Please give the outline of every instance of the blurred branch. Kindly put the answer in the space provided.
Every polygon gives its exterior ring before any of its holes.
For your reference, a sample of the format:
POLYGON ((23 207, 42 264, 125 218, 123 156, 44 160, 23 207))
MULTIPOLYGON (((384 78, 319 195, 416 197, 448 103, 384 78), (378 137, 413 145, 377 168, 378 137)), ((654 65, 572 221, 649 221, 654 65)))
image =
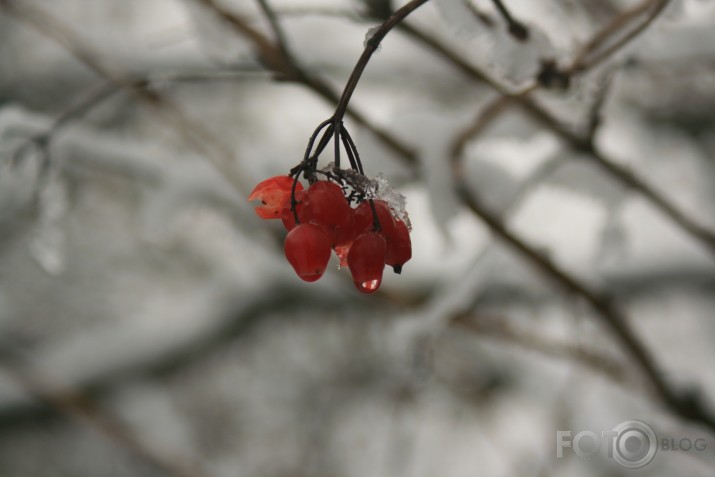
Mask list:
MULTIPOLYGON (((452 150, 459 155, 473 135, 482 131, 512 103, 516 103, 539 124, 548 128, 575 150, 586 154, 588 158, 617 181, 638 193, 657 209, 686 232, 695 240, 706 248, 711 254, 715 255, 715 232, 704 226, 677 207, 666 197, 615 160, 607 156, 595 146, 590 130, 583 134, 579 134, 564 126, 564 122, 555 116, 529 95, 538 88, 539 83, 533 83, 516 92, 510 90, 477 67, 468 62, 442 42, 415 26, 403 23, 398 28, 410 37, 427 47, 467 76, 475 81, 489 85, 506 98, 495 100, 477 116, 469 127, 457 135, 452 150)), ((622 22, 619 16, 613 23, 622 22)), ((641 25, 640 31, 651 21, 641 25)), ((649 0, 643 4, 650 5, 653 0, 649 0)), ((582 68, 577 72, 584 73, 586 69, 582 68)), ((635 37, 630 35, 629 40, 635 37)))
POLYGON ((467 7, 477 20, 483 25, 487 27, 494 27, 494 21, 491 16, 477 7, 469 0, 464 0, 464 2, 467 7))
MULTIPOLYGON (((184 139, 186 143, 205 156, 237 190, 246 192, 250 190, 246 175, 236 171, 232 151, 201 124, 188 118, 180 109, 166 98, 134 81, 131 75, 113 65, 107 64, 97 52, 77 34, 46 11, 34 5, 14 0, 2 0, 0 6, 16 18, 30 26, 41 35, 52 39, 64 48, 94 72, 119 88, 127 91, 154 111, 184 139)), ((89 106, 86 105, 78 110, 84 114, 89 106)), ((101 99, 101 94, 97 96, 101 99)))
MULTIPOLYGON (((53 139, 67 126, 84 117, 102 103, 123 90, 113 83, 108 82, 91 91, 60 114, 48 129, 31 137, 17 149, 14 155, 16 161, 31 147, 36 146, 43 150, 47 153, 53 139)), ((174 83, 186 83, 212 81, 234 81, 238 79, 244 79, 248 73, 264 72, 262 69, 257 69, 251 66, 221 70, 172 71, 157 73, 148 73, 131 81, 131 88, 146 88, 150 89, 159 84, 174 83)))
POLYGON ((602 374, 619 385, 624 386, 632 384, 628 379, 623 364, 602 353, 585 349, 579 346, 549 339, 511 327, 503 318, 495 318, 481 315, 464 314, 453 317, 449 325, 474 333, 476 336, 490 338, 509 343, 541 354, 581 365, 602 374))
POLYGON ((23 390, 38 402, 86 425, 102 434, 111 441, 127 451, 135 457, 154 468, 163 474, 175 477, 204 477, 208 475, 194 463, 187 462, 177 456, 164 456, 143 443, 139 437, 126 425, 110 413, 99 406, 91 399, 78 390, 70 392, 56 392, 46 377, 40 376, 38 372, 32 370, 15 354, 11 359, 11 363, 4 362, 3 368, 23 390))
POLYGON ((454 180, 463 203, 477 216, 489 226, 491 230, 513 250, 545 275, 571 293, 582 298, 593 308, 633 359, 648 380, 659 399, 675 414, 687 420, 695 421, 707 427, 711 432, 715 432, 715 417, 699 398, 677 391, 665 380, 654 358, 629 326, 627 317, 611 303, 608 298, 591 289, 588 285, 559 267, 549 258, 538 251, 508 229, 501 219, 478 201, 462 178, 465 177, 458 162, 454 169, 454 180))
POLYGON ((294 61, 289 51, 287 40, 283 30, 275 13, 268 0, 256 0, 258 3, 262 11, 268 20, 270 24, 276 39, 276 42, 282 53, 285 57, 293 62, 294 61))
POLYGON ((368 19, 355 9, 334 7, 336 8, 315 6, 282 6, 274 9, 277 15, 281 17, 321 16, 328 17, 346 18, 355 21, 364 21, 368 19))
MULTIPOLYGON (((332 104, 340 103, 340 97, 326 81, 319 77, 308 73, 298 62, 287 57, 262 34, 250 26, 244 19, 220 6, 215 0, 192 0, 212 10, 238 33, 251 41, 258 51, 259 57, 263 64, 270 70, 280 75, 284 80, 296 82, 302 84, 332 104)), ((373 134, 399 158, 412 165, 416 160, 414 151, 408 146, 394 136, 370 122, 367 118, 353 108, 347 107, 346 112, 355 122, 369 130, 373 134)), ((422 4, 428 0, 421 0, 422 4)))
POLYGON ((357 62, 344 88, 335 112, 334 116, 336 123, 341 122, 353 93, 360 79, 363 72, 372 56, 378 49, 382 40, 392 29, 403 21, 408 15, 428 1, 429 0, 412 0, 399 9, 395 11, 377 28, 367 40, 363 52, 357 62))
POLYGON ((510 106, 513 100, 510 96, 499 95, 489 102, 481 109, 480 113, 472 124, 459 133, 452 141, 452 145, 450 149, 450 156, 452 160, 456 160, 462 156, 467 145, 477 137, 483 131, 503 112, 510 106))
POLYGON ((524 41, 528 40, 529 34, 528 28, 521 22, 515 19, 502 0, 491 0, 500 14, 507 24, 508 32, 515 38, 520 41, 524 41))
POLYGON ((648 0, 620 14, 608 24, 594 35, 590 41, 585 45, 566 71, 569 75, 590 69, 612 55, 628 43, 648 27, 659 15, 671 0, 648 0))
MULTIPOLYGON (((110 395, 118 388, 127 383, 142 379, 159 379, 173 374, 226 346, 249 335, 269 315, 281 316, 295 320, 295 309, 308 310, 308 317, 323 312, 333 315, 342 310, 363 310, 367 314, 379 307, 383 309, 392 302, 383 297, 375 296, 369 301, 357 300, 350 296, 332 291, 328 293, 320 286, 309 289, 296 286, 292 278, 284 279, 280 277, 265 284, 264 293, 245 294, 224 307, 211 326, 187 340, 179 341, 147 359, 140 359, 121 366, 112 365, 111 372, 105 372, 72 384, 71 393, 62 393, 69 395, 81 395, 89 399, 97 399, 110 395)), ((55 396, 55 392, 49 392, 47 398, 39 401, 24 400, 0 407, 0 432, 10 432, 14 426, 55 415, 61 410, 53 402, 63 399, 61 395, 55 396)), ((8 358, 18 354, 10 342, 0 345, 0 357, 5 357, 0 364, 9 367, 13 362, 8 358)))

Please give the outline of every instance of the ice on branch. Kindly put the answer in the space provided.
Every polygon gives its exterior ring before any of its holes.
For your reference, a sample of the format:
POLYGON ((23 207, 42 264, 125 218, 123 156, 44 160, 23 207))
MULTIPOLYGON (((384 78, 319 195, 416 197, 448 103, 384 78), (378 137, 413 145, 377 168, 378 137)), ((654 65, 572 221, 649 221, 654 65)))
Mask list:
POLYGON ((343 178, 355 190, 365 194, 366 199, 376 199, 383 200, 390 208, 395 218, 403 221, 407 226, 411 231, 411 224, 406 209, 406 197, 393 188, 383 174, 378 174, 376 178, 370 178, 365 176, 354 170, 346 170, 338 169, 332 161, 320 171, 326 174, 333 175, 343 178))
MULTIPOLYGON (((369 42, 374 36, 376 34, 380 27, 380 25, 379 25, 369 28, 365 35, 365 38, 363 44, 364 47, 367 48, 369 42)), ((382 48, 382 43, 377 46, 376 52, 379 52, 382 48)))

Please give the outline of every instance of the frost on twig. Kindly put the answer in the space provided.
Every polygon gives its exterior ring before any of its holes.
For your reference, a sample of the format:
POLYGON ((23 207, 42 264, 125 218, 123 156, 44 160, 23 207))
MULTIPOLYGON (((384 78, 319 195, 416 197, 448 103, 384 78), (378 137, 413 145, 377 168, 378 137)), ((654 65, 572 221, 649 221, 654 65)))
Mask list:
POLYGON ((406 197, 394 189, 383 174, 378 174, 374 179, 361 174, 357 171, 351 169, 347 170, 337 168, 332 161, 324 167, 321 172, 341 178, 355 190, 360 192, 367 199, 378 199, 383 201, 389 206, 393 213, 395 218, 403 221, 407 226, 411 231, 411 225, 406 208, 406 197))
MULTIPOLYGON (((367 47, 369 42, 373 37, 380 27, 380 25, 379 25, 371 27, 367 30, 363 43, 363 47, 367 47)), ((382 43, 377 47, 376 52, 377 52, 381 51, 382 47, 382 43)))

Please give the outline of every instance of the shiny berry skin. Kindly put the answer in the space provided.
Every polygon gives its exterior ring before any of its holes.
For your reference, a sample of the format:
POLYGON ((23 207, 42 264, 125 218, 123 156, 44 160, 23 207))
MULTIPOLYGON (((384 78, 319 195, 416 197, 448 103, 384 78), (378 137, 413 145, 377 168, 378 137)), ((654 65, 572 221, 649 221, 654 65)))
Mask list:
POLYGON ((386 242, 382 235, 373 231, 369 231, 358 236, 354 241, 348 252, 347 262, 355 285, 360 292, 368 294, 373 293, 378 289, 381 283, 383 273, 386 248, 386 242))
POLYGON ((306 221, 319 225, 326 231, 333 245, 343 243, 353 235, 350 229, 354 212, 347 201, 340 186, 330 181, 317 181, 310 186, 303 196, 303 211, 306 221))
MULTIPOLYGON (((355 213, 354 209, 350 208, 349 207, 348 218, 342 226, 332 229, 332 243, 334 247, 343 246, 352 242, 356 235, 355 223, 354 219, 355 213)), ((329 237, 331 234, 329 231, 329 237)))
POLYGON ((394 233, 386 238, 386 245, 385 264, 392 266, 395 273, 401 274, 402 266, 410 260, 412 255, 410 234, 406 224, 401 220, 396 220, 396 224, 394 233))
MULTIPOLYGON (((374 220, 372 208, 369 201, 365 201, 358 206, 355 210, 355 230, 358 235, 364 232, 374 230, 374 220)), ((395 227, 395 220, 390 209, 384 201, 380 200, 373 200, 378 219, 380 226, 380 232, 386 237, 394 233, 395 227)))
MULTIPOLYGON (((288 176, 275 176, 261 182, 256 186, 248 197, 248 201, 261 200, 261 205, 255 208, 255 212, 260 218, 267 219, 280 219, 282 215, 282 211, 285 206, 290 204, 290 197, 294 179, 288 176)), ((297 182, 296 187, 296 192, 301 191, 303 188, 301 184, 297 182)))
POLYGON ((327 266, 330 257, 331 249, 330 241, 324 231, 319 227, 313 224, 305 223, 301 223, 288 232, 284 244, 284 250, 286 258, 293 267, 298 276, 303 280, 309 282, 317 281, 323 274, 327 266))

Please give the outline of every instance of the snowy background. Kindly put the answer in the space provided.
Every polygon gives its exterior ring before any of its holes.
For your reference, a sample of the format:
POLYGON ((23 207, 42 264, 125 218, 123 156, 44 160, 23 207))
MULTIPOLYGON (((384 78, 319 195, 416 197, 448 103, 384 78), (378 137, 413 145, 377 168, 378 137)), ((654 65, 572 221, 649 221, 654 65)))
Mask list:
MULTIPOLYGON (((501 107, 475 135, 464 135, 500 95, 404 30, 394 29, 369 64, 350 105, 367 119, 369 127, 346 118, 369 175, 383 174, 405 195, 412 225, 413 257, 400 276, 388 272, 379 294, 362 297, 335 261, 319 283, 301 283, 283 257, 281 225, 259 220, 245 199, 255 183, 296 166, 316 125, 331 116, 334 106, 303 84, 282 80, 263 66, 254 44, 196 0, 17 0, 0 9, 0 477, 69 476, 540 476, 653 475, 711 476, 715 473, 714 430, 666 409, 631 356, 591 306, 495 236, 458 195, 452 165, 456 162, 469 189, 518 239, 621 310, 670 387, 699 397, 708 411, 715 411, 715 247, 701 236, 715 236, 715 1, 673 0, 639 36, 584 73, 573 76, 567 91, 539 89, 531 94, 569 130, 581 134, 598 115, 593 147, 657 192, 655 199, 625 185, 515 103, 501 107), (631 418, 648 422, 660 437, 704 439, 705 451, 660 451, 647 467, 632 472, 601 459, 556 458, 556 430, 604 432, 631 418), (407 159, 385 145, 374 129, 394 138, 414 153, 407 159), (702 234, 665 212, 661 200, 702 234)), ((567 67, 597 31, 639 3, 629 0, 506 0, 514 16, 529 25, 529 41, 514 41, 491 1, 433 0, 410 16, 406 22, 513 93, 529 87, 545 58, 567 67)), ((381 22, 366 13, 366 2, 342 0, 272 0, 294 60, 339 94, 362 50, 368 30, 381 22)), ((256 0, 216 2, 270 40, 275 37, 256 0)))

